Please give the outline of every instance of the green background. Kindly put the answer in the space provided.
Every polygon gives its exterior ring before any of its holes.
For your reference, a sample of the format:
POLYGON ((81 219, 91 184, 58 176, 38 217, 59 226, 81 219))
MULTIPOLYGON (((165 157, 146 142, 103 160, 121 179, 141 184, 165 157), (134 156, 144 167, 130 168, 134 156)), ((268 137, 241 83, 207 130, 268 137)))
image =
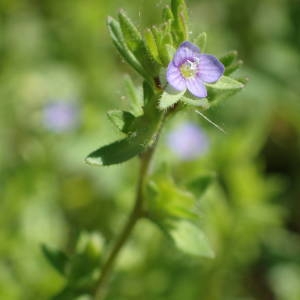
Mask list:
MULTIPOLYGON (((297 0, 269 0, 257 1, 226 0, 188 1, 193 36, 204 30, 208 35, 207 52, 219 56, 232 49, 237 49, 245 64, 236 76, 249 76, 249 83, 241 93, 211 109, 207 115, 227 131, 224 135, 191 111, 179 114, 165 128, 155 156, 156 162, 167 161, 175 178, 180 179, 208 171, 216 173, 216 180, 199 201, 205 230, 216 254, 215 259, 201 259, 182 254, 149 222, 141 221, 118 261, 108 299, 183 300, 239 300, 261 299, 300 300, 300 86, 300 7, 297 0), (190 162, 180 161, 167 146, 166 137, 171 129, 186 121, 197 123, 206 133, 210 141, 210 149, 206 154, 190 162)), ((39 246, 43 243, 72 252, 80 231, 100 232, 107 243, 112 242, 125 220, 132 203, 135 190, 138 163, 136 159, 121 165, 101 168, 90 167, 84 163, 84 157, 93 150, 120 137, 106 117, 106 110, 129 107, 124 90, 124 74, 131 73, 137 85, 142 82, 124 63, 111 43, 105 24, 107 15, 115 16, 120 8, 125 8, 140 29, 159 22, 161 10, 166 1, 77 0, 43 1, 1 0, 0 9, 0 299, 48 299, 64 286, 64 280, 46 261, 39 246), (55 133, 45 126, 43 114, 46 104, 53 100, 75 103, 79 110, 77 127, 55 133)))

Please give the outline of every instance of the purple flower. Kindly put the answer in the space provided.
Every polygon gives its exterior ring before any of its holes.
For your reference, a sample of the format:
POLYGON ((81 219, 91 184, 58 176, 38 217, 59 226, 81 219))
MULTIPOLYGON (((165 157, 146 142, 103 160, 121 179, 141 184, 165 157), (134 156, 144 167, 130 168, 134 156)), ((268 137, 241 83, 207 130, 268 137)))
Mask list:
POLYGON ((199 98, 203 98, 207 96, 207 91, 204 83, 212 83, 217 81, 222 75, 224 71, 224 66, 215 56, 206 54, 201 54, 198 47, 187 41, 184 41, 179 47, 174 56, 172 61, 169 64, 167 70, 167 81, 175 90, 181 91, 188 89, 190 93, 199 98))
POLYGON ((192 160, 204 154, 208 150, 209 146, 209 142, 208 138, 204 132, 202 131, 200 127, 193 123, 187 122, 180 125, 171 132, 167 137, 167 143, 172 152, 181 160, 192 160))
POLYGON ((56 132, 63 132, 71 130, 77 127, 79 120, 79 113, 78 106, 74 103, 57 100, 46 104, 43 110, 43 121, 46 128, 51 131, 56 132))

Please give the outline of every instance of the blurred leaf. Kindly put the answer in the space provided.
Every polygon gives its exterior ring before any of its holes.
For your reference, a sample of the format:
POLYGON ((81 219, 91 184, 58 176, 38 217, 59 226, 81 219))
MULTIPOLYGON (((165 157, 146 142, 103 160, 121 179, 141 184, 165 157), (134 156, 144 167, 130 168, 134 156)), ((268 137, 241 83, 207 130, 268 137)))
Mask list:
POLYGON ((193 255, 206 257, 210 258, 214 258, 214 253, 205 235, 202 230, 195 225, 187 221, 182 220, 180 221, 174 222, 173 227, 170 231, 170 234, 176 245, 178 249, 188 254, 193 255))
POLYGON ((43 244, 42 247, 42 249, 43 253, 52 266, 60 273, 63 275, 65 275, 66 267, 69 260, 67 256, 63 251, 56 249, 52 249, 49 247, 43 244))
POLYGON ((151 216, 159 222, 163 222, 175 218, 182 218, 194 220, 198 220, 198 215, 197 210, 195 205, 196 201, 192 193, 185 189, 178 187, 170 176, 166 170, 162 173, 156 174, 150 182, 147 190, 148 196, 149 212, 151 216))
POLYGON ((184 0, 172 0, 171 3, 171 9, 174 16, 174 19, 172 24, 173 26, 172 32, 174 36, 174 38, 177 44, 175 45, 177 46, 182 42, 186 40, 188 40, 188 15, 187 8, 186 4, 184 0))
POLYGON ((162 14, 162 18, 164 22, 169 22, 173 20, 174 18, 171 8, 167 5, 163 8, 162 14))
POLYGON ((77 254, 81 254, 85 256, 85 262, 89 263, 93 265, 95 265, 93 264, 99 265, 104 243, 103 237, 98 232, 94 232, 90 233, 90 232, 83 231, 80 235, 76 245, 76 252, 77 254))
POLYGON ((206 49, 207 40, 207 36, 206 32, 202 32, 194 39, 194 43, 199 47, 201 52, 204 53, 206 49))
POLYGON ((124 111, 117 110, 113 110, 107 112, 108 117, 111 121, 120 131, 124 133, 129 134, 131 130, 131 126, 134 120, 136 119, 135 116, 128 112, 124 111))
POLYGON ((206 191, 211 184, 215 179, 216 175, 214 174, 204 174, 186 183, 185 186, 187 189, 188 190, 194 194, 196 198, 200 198, 206 191))
POLYGON ((174 89, 169 86, 167 86, 167 87, 162 94, 159 100, 159 109, 163 110, 168 108, 178 102, 185 92, 185 90, 181 91, 181 92, 174 89))
POLYGON ((232 50, 234 51, 230 51, 218 59, 224 64, 225 68, 229 66, 234 62, 237 57, 238 53, 236 50, 232 50))
POLYGON ((231 74, 240 68, 240 66, 244 63, 242 62, 244 61, 241 60, 237 61, 237 62, 230 65, 226 68, 225 69, 224 75, 225 73, 225 75, 229 75, 231 74))
POLYGON ((90 300, 94 299, 89 295, 85 293, 87 292, 80 291, 80 289, 73 288, 69 286, 66 286, 63 290, 53 297, 50 298, 53 300, 90 300))

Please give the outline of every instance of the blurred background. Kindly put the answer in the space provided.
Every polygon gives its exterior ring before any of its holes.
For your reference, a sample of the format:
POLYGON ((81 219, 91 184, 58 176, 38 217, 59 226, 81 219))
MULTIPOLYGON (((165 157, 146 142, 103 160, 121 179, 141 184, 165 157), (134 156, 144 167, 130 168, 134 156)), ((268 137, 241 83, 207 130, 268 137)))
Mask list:
MULTIPOLYGON (((255 0, 251 1, 229 0, 188 0, 192 35, 206 30, 208 36, 207 52, 219 56, 235 48, 245 64, 235 77, 247 75, 249 83, 242 92, 208 111, 207 115, 228 133, 224 135, 191 110, 175 117, 165 129, 155 156, 156 162, 167 161, 175 178, 180 179, 208 171, 216 173, 216 180, 199 201, 204 226, 216 254, 215 259, 201 259, 187 256, 177 251, 154 226, 145 221, 140 223, 130 241, 124 249, 117 265, 108 299, 153 300, 252 300, 300 300, 300 7, 298 0, 255 0)), ((121 59, 110 40, 105 24, 107 15, 115 16, 120 8, 126 9, 139 28, 160 22, 160 10, 169 1, 121 0, 102 1, 98 0, 42 0, 0 0, 0 269, 0 299, 14 300, 48 299, 64 286, 64 279, 48 264, 41 251, 43 243, 72 252, 80 231, 100 232, 106 242, 110 243, 119 231, 132 204, 138 163, 136 159, 122 165, 102 168, 90 167, 84 163, 84 157, 99 146, 121 137, 106 118, 106 110, 129 107, 124 90, 124 75, 130 73, 138 86, 141 81, 121 59)))

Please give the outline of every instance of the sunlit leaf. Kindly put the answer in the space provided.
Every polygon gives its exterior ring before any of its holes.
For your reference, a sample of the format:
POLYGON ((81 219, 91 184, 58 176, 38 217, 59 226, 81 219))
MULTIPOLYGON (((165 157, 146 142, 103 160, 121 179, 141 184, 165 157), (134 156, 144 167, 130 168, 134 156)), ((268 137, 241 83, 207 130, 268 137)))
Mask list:
POLYGON ((166 109, 172 106, 176 103, 178 102, 185 92, 185 90, 184 90, 180 92, 173 89, 169 86, 168 86, 162 94, 159 100, 159 108, 162 110, 166 109))
POLYGON ((206 257, 210 258, 214 258, 214 253, 211 247, 207 238, 201 229, 194 224, 187 221, 182 220, 180 221, 174 222, 174 227, 170 230, 170 234, 177 248, 182 251, 188 254, 193 255, 206 257))

